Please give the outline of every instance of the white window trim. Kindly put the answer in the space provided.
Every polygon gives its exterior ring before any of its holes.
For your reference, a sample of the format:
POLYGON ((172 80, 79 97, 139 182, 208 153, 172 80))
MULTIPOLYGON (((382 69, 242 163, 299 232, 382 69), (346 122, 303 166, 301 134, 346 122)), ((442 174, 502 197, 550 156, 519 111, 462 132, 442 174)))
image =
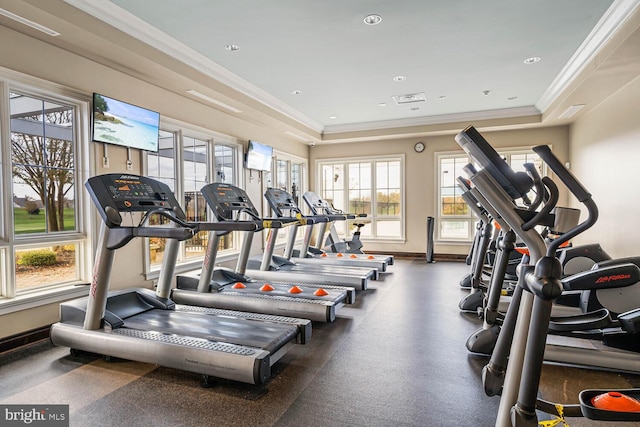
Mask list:
MULTIPOLYGON (((94 146, 90 141, 90 110, 91 96, 66 87, 15 71, 0 67, 0 111, 9 112, 9 92, 13 91, 44 98, 52 98, 74 106, 76 110, 74 121, 76 144, 75 164, 77 209, 76 226, 77 231, 59 234, 67 241, 75 241, 80 249, 77 259, 78 280, 46 288, 36 289, 15 295, 15 287, 9 292, 9 279, 15 284, 15 273, 13 263, 13 248, 17 244, 13 233, 12 216, 4 215, 4 220, 0 225, 0 236, 5 237, 0 244, 1 261, 3 274, 0 283, 4 297, 0 297, 0 315, 56 303, 68 299, 88 295, 89 287, 85 286, 91 279, 91 271, 95 231, 90 216, 90 201, 84 191, 84 183, 95 169, 93 158, 94 146)), ((12 206, 11 191, 5 191, 12 181, 11 167, 4 167, 0 175, 0 183, 3 187, 2 195, 4 206, 12 206)), ((11 141, 11 128, 9 114, 1 114, 0 119, 0 140, 11 141)), ((32 238, 23 237, 18 240, 20 246, 34 244, 39 240, 40 244, 59 239, 39 235, 32 238)), ((0 148, 0 164, 6 165, 11 163, 11 144, 3 144, 0 148)))
MULTIPOLYGON (((319 195, 321 191, 322 175, 321 165, 326 164, 346 163, 354 162, 369 161, 373 162, 378 161, 391 161, 400 160, 400 170, 401 200, 400 207, 401 211, 400 220, 400 228, 401 236, 397 238, 387 236, 377 237, 361 236, 361 241, 375 243, 383 243, 402 244, 406 243, 406 222, 407 224, 406 214, 406 157, 404 153, 395 154, 372 156, 363 156, 339 158, 324 158, 315 160, 314 164, 316 175, 316 185, 319 195)), ((349 197, 347 192, 344 197, 349 197)), ((384 219, 385 215, 379 218, 384 219)), ((375 183, 375 175, 374 177, 374 185, 375 183)))
MULTIPOLYGON (((236 138, 214 131, 167 117, 161 116, 160 129, 170 132, 174 132, 179 143, 179 149, 174 150, 174 169, 176 173, 176 189, 177 194, 183 194, 184 178, 182 170, 182 145, 183 137, 190 137, 210 142, 208 169, 208 180, 214 179, 213 175, 214 171, 210 170, 213 163, 214 145, 224 145, 236 149, 235 170, 234 182, 240 187, 244 185, 243 162, 243 143, 236 138)), ((160 273, 161 265, 151 266, 150 261, 149 244, 143 244, 143 257, 144 263, 143 272, 146 280, 158 280, 160 273)), ((192 271, 202 267, 203 258, 199 257, 177 262, 175 269, 176 274, 192 271)), ((216 264, 232 261, 236 259, 240 250, 239 246, 218 254, 216 264)), ((143 156, 142 169, 146 173, 148 166, 146 156, 143 156)), ((239 239, 234 240, 239 244, 239 239)))
MULTIPOLYGON (((469 218, 470 222, 470 239, 442 239, 439 232, 442 219, 441 210, 441 183, 440 178, 442 174, 441 167, 441 159, 446 158, 461 157, 466 156, 470 164, 473 161, 471 157, 463 151, 443 151, 441 152, 436 152, 434 157, 435 165, 434 169, 437 174, 434 181, 436 198, 436 227, 434 239, 435 243, 455 246, 456 245, 468 245, 474 241, 475 226, 479 220, 471 211, 469 217, 458 216, 444 218, 454 220, 458 218, 463 219, 469 218)), ((510 156, 516 154, 532 154, 534 145, 529 146, 509 147, 495 147, 495 150, 500 153, 505 153, 510 156)), ((542 171, 541 176, 547 176, 547 165, 542 161, 542 171)))

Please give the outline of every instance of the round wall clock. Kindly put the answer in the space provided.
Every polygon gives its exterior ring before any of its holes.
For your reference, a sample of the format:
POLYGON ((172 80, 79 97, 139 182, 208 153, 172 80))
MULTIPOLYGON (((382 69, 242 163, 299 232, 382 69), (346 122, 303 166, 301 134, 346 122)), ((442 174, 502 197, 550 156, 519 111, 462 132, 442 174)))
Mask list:
POLYGON ((417 142, 414 146, 414 150, 418 153, 420 153, 424 151, 425 149, 425 144, 422 142, 417 142))

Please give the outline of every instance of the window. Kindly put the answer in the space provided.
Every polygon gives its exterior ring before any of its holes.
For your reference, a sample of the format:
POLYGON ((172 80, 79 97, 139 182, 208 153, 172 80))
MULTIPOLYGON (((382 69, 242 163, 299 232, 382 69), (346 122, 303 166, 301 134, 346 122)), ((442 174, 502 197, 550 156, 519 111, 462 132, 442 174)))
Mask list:
MULTIPOLYGON (((300 208, 304 211, 304 206, 299 205, 302 201, 301 196, 302 192, 306 191, 306 183, 305 176, 307 163, 302 159, 283 153, 275 151, 274 156, 275 172, 274 174, 263 172, 266 187, 272 187, 280 189, 289 193, 300 208), (273 181, 271 177, 276 177, 273 181)), ((292 229, 287 226, 286 231, 279 231, 276 240, 277 244, 285 243, 287 234, 292 229)), ((266 216, 274 215, 265 200, 263 210, 266 216)), ((296 235, 297 241, 302 241, 303 232, 298 231, 296 235)))
POLYGON ((442 240, 468 240, 473 236, 475 220, 472 216, 468 207, 461 196, 462 192, 457 184, 457 177, 461 176, 466 177, 462 168, 469 163, 469 158, 464 155, 460 156, 441 156, 439 163, 439 199, 439 231, 438 238, 442 240))
MULTIPOLYGON (((164 129, 160 130, 160 144, 158 153, 146 152, 145 157, 147 175, 168 184, 181 204, 189 221, 209 221, 209 210, 200 191, 202 187, 211 182, 222 182, 236 184, 239 176, 240 164, 239 146, 218 136, 214 142, 213 136, 172 124, 172 130, 164 129)), ((179 254, 179 263, 200 262, 204 255, 208 241, 208 232, 200 232, 189 240, 182 242, 179 254)), ((150 269, 156 269, 161 265, 165 244, 164 239, 152 238, 148 242, 147 249, 150 269)), ((234 232, 222 237, 219 244, 219 250, 234 250, 234 232)), ((152 224, 163 224, 166 220, 156 215, 149 219, 152 224)))
POLYGON ((360 236, 375 239, 404 239, 404 219, 403 202, 404 198, 403 157, 393 158, 367 158, 342 161, 318 161, 318 169, 319 196, 332 203, 334 207, 345 212, 367 214, 366 220, 359 219, 336 223, 336 228, 341 238, 349 235, 354 223, 364 223, 360 236))
MULTIPOLYGON (((202 222, 207 221, 207 206, 200 189, 208 183, 212 181, 208 170, 209 150, 210 145, 208 141, 190 137, 183 137, 183 147, 182 164, 184 197, 182 205, 188 221, 195 222, 202 222)), ((185 246, 184 259, 203 257, 206 251, 209 232, 201 231, 185 242, 185 246)))
POLYGON ((294 201, 300 206, 301 201, 300 196, 301 189, 306 188, 306 183, 304 180, 304 176, 306 169, 306 163, 300 159, 294 158, 285 154, 279 153, 274 153, 276 169, 275 180, 276 181, 268 183, 269 186, 281 189, 291 194, 294 201))
MULTIPOLYGON (((437 239, 443 241, 455 241, 468 242, 472 240, 475 232, 476 219, 462 198, 462 192, 457 183, 458 176, 468 177, 462 168, 472 161, 466 154, 441 154, 437 156, 438 166, 438 216, 437 239)), ((529 149, 521 149, 519 150, 506 150, 500 154, 515 171, 525 171, 523 164, 528 162, 535 164, 541 175, 545 172, 544 166, 539 156, 529 149)))
POLYGON ((2 269, 0 296, 10 298, 27 294, 31 292, 55 290, 72 283, 89 279, 85 261, 89 252, 84 226, 86 213, 82 206, 82 181, 87 178, 80 175, 78 164, 87 162, 86 153, 78 142, 79 129, 87 129, 88 107, 80 101, 54 94, 25 89, 9 88, 7 101, 10 127, 10 144, 2 144, 2 157, 11 159, 11 170, 3 175, 10 178, 0 188, 0 192, 9 195, 3 199, 13 201, 4 208, 4 216, 11 219, 4 223, 8 228, 3 230, 0 241, 0 263, 7 268, 2 269))

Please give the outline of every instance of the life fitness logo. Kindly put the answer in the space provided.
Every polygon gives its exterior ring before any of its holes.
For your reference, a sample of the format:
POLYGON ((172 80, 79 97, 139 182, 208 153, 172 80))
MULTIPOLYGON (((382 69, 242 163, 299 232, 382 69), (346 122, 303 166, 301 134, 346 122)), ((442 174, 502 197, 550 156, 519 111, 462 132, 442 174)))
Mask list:
POLYGON ((599 278, 595 281, 596 284, 603 283, 607 283, 620 280, 628 279, 632 278, 630 274, 619 274, 617 275, 603 276, 599 278))

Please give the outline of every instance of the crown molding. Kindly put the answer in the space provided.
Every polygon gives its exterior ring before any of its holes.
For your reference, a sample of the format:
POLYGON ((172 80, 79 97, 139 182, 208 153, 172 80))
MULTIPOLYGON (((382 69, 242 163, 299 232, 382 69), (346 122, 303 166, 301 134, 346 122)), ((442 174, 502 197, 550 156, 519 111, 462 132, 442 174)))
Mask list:
POLYGON ((287 105, 263 90, 247 81, 187 46, 181 43, 127 11, 107 0, 64 0, 64 2, 151 46, 235 90, 289 118, 319 133, 323 131, 323 125, 287 105))
POLYGON ((535 106, 540 111, 544 113, 558 98, 578 77, 584 70, 597 53, 608 43, 618 30, 640 7, 640 3, 636 0, 615 0, 581 45, 539 99, 535 106))
POLYGON ((413 118, 349 124, 326 126, 323 135, 374 130, 388 129, 409 127, 424 126, 439 124, 463 122, 470 122, 486 120, 521 117, 536 115, 540 115, 540 111, 533 106, 520 107, 473 112, 428 116, 413 118))

